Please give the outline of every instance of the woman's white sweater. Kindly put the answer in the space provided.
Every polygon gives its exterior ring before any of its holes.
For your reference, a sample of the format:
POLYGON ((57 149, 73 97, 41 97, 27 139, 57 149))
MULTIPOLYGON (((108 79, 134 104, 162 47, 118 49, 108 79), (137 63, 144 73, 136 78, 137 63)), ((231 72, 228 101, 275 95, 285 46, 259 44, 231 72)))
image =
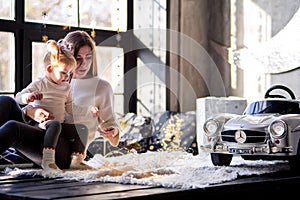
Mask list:
POLYGON ((99 125, 104 128, 111 126, 119 128, 119 125, 116 118, 114 111, 114 97, 112 88, 109 82, 99 78, 93 77, 94 78, 82 79, 72 79, 71 84, 71 88, 73 95, 74 103, 78 105, 93 105, 98 107, 99 111, 99 118, 92 117, 91 115, 83 115, 79 113, 73 112, 73 119, 70 115, 66 117, 66 122, 72 122, 74 119, 74 123, 79 123, 83 124, 87 126, 89 130, 88 145, 92 142, 95 137, 97 130, 97 126, 99 125))

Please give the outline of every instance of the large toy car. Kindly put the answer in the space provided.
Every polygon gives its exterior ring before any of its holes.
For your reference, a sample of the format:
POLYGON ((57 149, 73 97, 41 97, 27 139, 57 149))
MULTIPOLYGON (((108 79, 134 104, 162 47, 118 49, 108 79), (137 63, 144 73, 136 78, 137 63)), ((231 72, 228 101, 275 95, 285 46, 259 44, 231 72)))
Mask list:
POLYGON ((294 92, 284 85, 274 85, 267 90, 263 99, 258 101, 253 102, 248 105, 242 115, 224 113, 213 116, 205 121, 203 128, 209 144, 212 163, 217 166, 229 166, 234 155, 240 156, 246 160, 287 160, 292 170, 300 167, 300 107, 300 101, 296 100, 294 92))

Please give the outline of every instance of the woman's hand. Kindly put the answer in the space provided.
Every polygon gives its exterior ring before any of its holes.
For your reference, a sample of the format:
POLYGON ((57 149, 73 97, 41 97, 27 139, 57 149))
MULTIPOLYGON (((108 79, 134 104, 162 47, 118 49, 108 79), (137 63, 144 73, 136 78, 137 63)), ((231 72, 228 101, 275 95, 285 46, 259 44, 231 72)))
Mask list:
POLYGON ((98 117, 99 115, 99 110, 96 106, 92 106, 91 108, 91 112, 93 116, 94 117, 98 117))
POLYGON ((28 106, 24 109, 26 109, 26 115, 36 121, 40 123, 41 123, 47 120, 54 119, 54 116, 49 112, 41 108, 35 108, 31 106, 28 106))
POLYGON ((100 135, 105 138, 109 140, 110 144, 114 146, 117 146, 119 142, 119 129, 111 126, 112 127, 108 127, 103 129, 99 126, 97 127, 97 131, 99 131, 100 135))

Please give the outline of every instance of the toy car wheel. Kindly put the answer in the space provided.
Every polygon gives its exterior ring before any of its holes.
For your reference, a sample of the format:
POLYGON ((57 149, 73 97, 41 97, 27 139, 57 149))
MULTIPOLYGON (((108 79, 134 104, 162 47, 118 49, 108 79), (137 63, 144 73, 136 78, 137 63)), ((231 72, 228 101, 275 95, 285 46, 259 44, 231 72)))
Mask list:
POLYGON ((223 154, 215 153, 211 153, 211 157, 212 163, 216 166, 229 166, 232 160, 233 155, 231 154, 223 154))

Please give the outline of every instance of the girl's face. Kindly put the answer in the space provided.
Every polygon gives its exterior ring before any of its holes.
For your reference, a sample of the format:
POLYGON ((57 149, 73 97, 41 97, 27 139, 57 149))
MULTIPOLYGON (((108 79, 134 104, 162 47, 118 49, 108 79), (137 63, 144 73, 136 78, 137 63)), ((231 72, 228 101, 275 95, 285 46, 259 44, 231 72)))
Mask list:
POLYGON ((64 82, 68 82, 70 78, 70 74, 71 74, 74 68, 72 65, 61 64, 55 67, 51 66, 49 66, 47 68, 48 74, 48 78, 53 82, 57 84, 60 84, 64 82))
POLYGON ((77 62, 77 66, 74 72, 73 77, 73 78, 78 79, 84 78, 86 76, 90 69, 92 64, 93 58, 93 54, 92 50, 90 46, 87 45, 82 47, 79 50, 77 57, 75 58, 77 62))

